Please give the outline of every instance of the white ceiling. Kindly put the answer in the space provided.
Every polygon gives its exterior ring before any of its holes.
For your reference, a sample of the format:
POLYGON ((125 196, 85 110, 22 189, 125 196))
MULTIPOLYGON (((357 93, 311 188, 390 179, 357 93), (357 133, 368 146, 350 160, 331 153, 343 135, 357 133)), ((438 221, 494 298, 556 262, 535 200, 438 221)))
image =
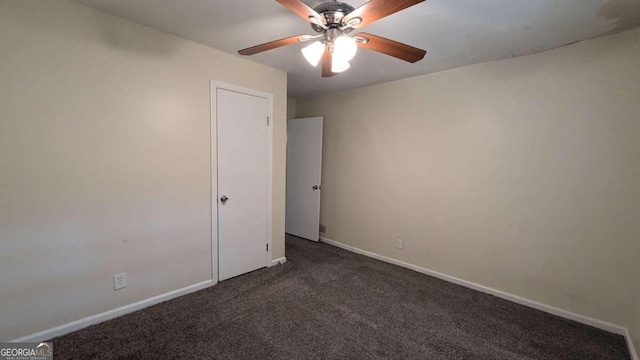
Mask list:
MULTIPOLYGON (((429 0, 379 21, 361 30, 427 50, 427 55, 422 61, 412 64, 381 54, 361 49, 351 63, 351 68, 338 76, 331 78, 322 78, 320 69, 311 67, 304 59, 300 51, 302 43, 251 56, 253 60, 288 72, 289 96, 296 98, 314 96, 337 90, 352 88, 483 62, 539 52, 579 41, 625 30, 640 25, 640 0, 429 0)), ((274 0, 73 0, 79 3, 239 56, 237 50, 273 40, 300 34, 315 34, 306 22, 274 0)), ((342 0, 355 7, 362 5, 367 0, 342 0)), ((314 7, 325 1, 319 0, 304 0, 309 6, 314 7)))

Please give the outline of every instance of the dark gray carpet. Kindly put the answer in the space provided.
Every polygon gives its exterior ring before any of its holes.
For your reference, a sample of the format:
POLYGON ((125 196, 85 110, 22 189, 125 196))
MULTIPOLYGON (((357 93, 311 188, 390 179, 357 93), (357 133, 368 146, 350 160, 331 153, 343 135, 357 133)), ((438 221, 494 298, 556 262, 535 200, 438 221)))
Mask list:
POLYGON ((286 245, 287 264, 268 268, 225 281, 213 287, 54 339, 55 357, 59 359, 117 358, 122 359, 157 358, 236 359, 580 359, 630 359, 623 337, 573 322, 408 270, 358 255, 324 244, 288 237, 286 245))

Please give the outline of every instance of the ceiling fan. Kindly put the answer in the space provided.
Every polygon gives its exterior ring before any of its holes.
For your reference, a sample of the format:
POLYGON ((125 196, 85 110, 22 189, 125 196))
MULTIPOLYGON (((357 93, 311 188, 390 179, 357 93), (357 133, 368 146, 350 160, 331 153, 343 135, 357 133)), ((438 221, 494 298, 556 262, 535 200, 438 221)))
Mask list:
POLYGON ((385 17, 422 2, 426 0, 371 0, 357 9, 348 4, 334 0, 317 6, 313 9, 300 0, 275 0, 309 22, 317 35, 298 35, 258 45, 238 51, 240 55, 252 55, 265 51, 301 42, 315 41, 301 50, 308 63, 315 67, 322 59, 322 77, 331 77, 350 68, 349 62, 355 55, 358 47, 375 51, 414 63, 424 58, 426 51, 398 42, 363 32, 352 35, 348 35, 354 30, 372 23, 385 17))

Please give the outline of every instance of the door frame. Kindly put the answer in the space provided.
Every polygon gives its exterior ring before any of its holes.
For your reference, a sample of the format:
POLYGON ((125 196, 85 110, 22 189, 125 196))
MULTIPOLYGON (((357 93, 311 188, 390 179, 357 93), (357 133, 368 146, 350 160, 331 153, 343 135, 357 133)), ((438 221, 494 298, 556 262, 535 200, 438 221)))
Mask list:
POLYGON ((272 204, 273 172, 273 95, 269 93, 259 91, 213 80, 210 80, 210 100, 211 105, 210 128, 210 137, 211 199, 211 247, 212 251, 211 258, 211 271, 213 284, 216 284, 219 280, 219 246, 218 219, 218 179, 217 156, 217 90, 221 89, 238 93, 266 99, 268 104, 267 155, 267 209, 265 209, 267 216, 267 223, 266 236, 268 247, 265 258, 265 266, 270 266, 272 261, 272 204))

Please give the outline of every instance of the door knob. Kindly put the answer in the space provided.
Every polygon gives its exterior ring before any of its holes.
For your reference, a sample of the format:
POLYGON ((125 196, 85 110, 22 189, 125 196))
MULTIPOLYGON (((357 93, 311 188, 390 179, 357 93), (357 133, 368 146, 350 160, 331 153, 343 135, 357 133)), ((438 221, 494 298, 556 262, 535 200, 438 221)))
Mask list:
POLYGON ((223 205, 227 202, 228 198, 226 195, 223 195, 220 199, 220 200, 223 205))
POLYGON ((321 189, 321 186, 319 185, 315 185, 311 188, 314 190, 318 190, 321 189))

